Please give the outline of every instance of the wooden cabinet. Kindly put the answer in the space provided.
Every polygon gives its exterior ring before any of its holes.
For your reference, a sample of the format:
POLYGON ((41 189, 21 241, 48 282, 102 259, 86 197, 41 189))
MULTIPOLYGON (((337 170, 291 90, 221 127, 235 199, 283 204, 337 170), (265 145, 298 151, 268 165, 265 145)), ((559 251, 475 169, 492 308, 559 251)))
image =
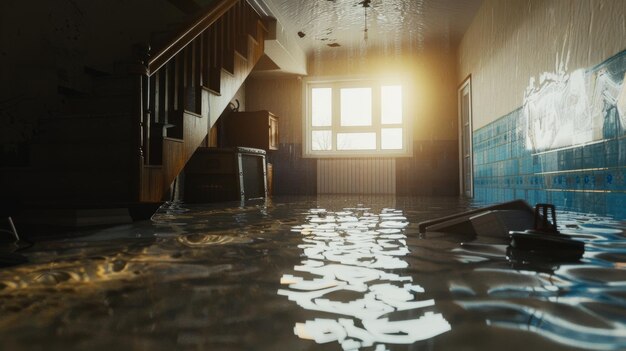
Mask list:
POLYGON ((224 139, 222 145, 230 147, 241 146, 269 150, 278 150, 278 118, 269 111, 254 111, 252 112, 233 112, 224 119, 222 126, 224 139))
POLYGON ((195 152, 185 167, 184 196, 184 201, 188 203, 200 203, 226 201, 243 200, 266 197, 267 192, 265 151, 261 150, 241 147, 233 148, 210 148, 200 147, 195 152))

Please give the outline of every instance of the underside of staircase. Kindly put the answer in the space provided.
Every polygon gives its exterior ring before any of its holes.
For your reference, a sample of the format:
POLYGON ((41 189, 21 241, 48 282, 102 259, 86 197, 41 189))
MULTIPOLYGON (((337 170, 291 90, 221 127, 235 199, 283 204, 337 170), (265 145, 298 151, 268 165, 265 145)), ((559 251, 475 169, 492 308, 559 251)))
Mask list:
POLYGON ((156 203, 168 199, 170 186, 197 148, 207 142, 208 132, 234 96, 264 52, 264 40, 267 31, 262 19, 245 0, 218 0, 203 14, 196 18, 181 31, 159 39, 160 45, 150 44, 159 50, 138 49, 138 62, 116 63, 112 72, 101 72, 93 77, 91 93, 67 98, 61 110, 52 117, 42 121, 36 140, 31 146, 30 167, 15 170, 6 181, 22 192, 16 195, 25 203, 67 205, 78 207, 94 207, 125 206, 129 204, 156 203))
POLYGON ((264 38, 267 31, 263 23, 254 10, 243 1, 239 1, 227 11, 211 26, 191 42, 172 59, 162 64, 158 55, 148 64, 149 69, 155 71, 149 78, 149 86, 144 84, 149 90, 150 100, 145 101, 152 123, 143 130, 143 161, 141 167, 139 200, 145 202, 153 202, 162 200, 173 181, 180 172, 195 150, 200 146, 207 136, 210 128, 225 109, 263 54, 264 48, 264 38))

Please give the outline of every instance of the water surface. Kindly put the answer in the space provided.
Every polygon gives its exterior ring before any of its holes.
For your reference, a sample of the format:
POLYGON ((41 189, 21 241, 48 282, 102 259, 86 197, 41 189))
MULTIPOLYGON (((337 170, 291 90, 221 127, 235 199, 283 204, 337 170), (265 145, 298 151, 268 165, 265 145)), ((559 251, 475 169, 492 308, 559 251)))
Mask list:
POLYGON ((401 350, 576 349, 616 350, 626 348, 626 246, 624 222, 576 213, 559 213, 561 231, 586 242, 586 253, 579 262, 507 259, 507 238, 484 238, 467 235, 433 234, 419 235, 416 223, 470 208, 473 204, 454 198, 362 197, 324 196, 318 197, 279 198, 259 203, 206 205, 167 204, 148 222, 87 231, 83 236, 38 243, 22 253, 30 260, 27 264, 0 270, 0 348, 4 350, 72 349, 165 350, 401 350))

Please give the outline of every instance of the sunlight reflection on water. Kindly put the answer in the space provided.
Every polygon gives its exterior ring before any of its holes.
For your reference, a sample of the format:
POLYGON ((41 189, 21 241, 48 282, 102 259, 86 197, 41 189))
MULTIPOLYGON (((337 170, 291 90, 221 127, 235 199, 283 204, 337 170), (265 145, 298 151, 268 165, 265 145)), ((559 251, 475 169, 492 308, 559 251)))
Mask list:
POLYGON ((435 305, 435 300, 420 298, 424 291, 421 286, 412 284, 412 277, 395 274, 388 271, 407 267, 408 263, 401 258, 409 254, 403 230, 408 224, 401 211, 388 208, 383 209, 380 214, 371 213, 368 208, 354 208, 335 213, 318 209, 310 211, 306 224, 292 228, 304 236, 304 243, 297 246, 303 250, 305 259, 301 265, 294 267, 295 275, 285 273, 280 281, 290 289, 279 289, 277 294, 286 296, 304 309, 338 315, 338 319, 318 318, 295 324, 294 333, 301 338, 314 340, 318 343, 337 342, 346 350, 375 346, 377 350, 386 350, 385 344, 411 344, 449 331, 451 327, 441 314, 426 309, 418 318, 391 321, 383 316, 396 311, 418 311, 435 305), (358 298, 347 301, 335 300, 328 297, 331 292, 350 291, 360 294, 358 298), (306 279, 296 274, 303 272, 320 278, 306 279))
POLYGON ((272 350, 322 349, 379 350, 449 349, 512 350, 567 350, 576 349, 615 350, 626 349, 626 224, 609 218, 570 212, 559 212, 560 231, 586 243, 586 253, 580 261, 530 260, 509 255, 507 238, 435 233, 418 234, 418 222, 465 210, 471 205, 458 199, 386 197, 356 198, 322 196, 315 198, 300 197, 242 206, 238 204, 201 205, 165 204, 150 222, 91 230, 80 236, 39 243, 23 252, 30 262, 0 270, 0 349, 40 350, 42 344, 51 349, 113 349, 188 350, 272 350))

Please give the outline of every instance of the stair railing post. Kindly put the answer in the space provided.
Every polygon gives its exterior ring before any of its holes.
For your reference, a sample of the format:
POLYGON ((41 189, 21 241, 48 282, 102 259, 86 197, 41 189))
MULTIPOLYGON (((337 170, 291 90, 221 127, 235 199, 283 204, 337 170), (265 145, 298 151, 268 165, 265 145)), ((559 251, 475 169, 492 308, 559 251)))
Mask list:
POLYGON ((141 201, 145 198, 143 189, 145 184, 143 184, 143 168, 149 158, 149 141, 148 136, 150 125, 150 108, 149 103, 150 99, 150 91, 148 63, 150 56, 150 45, 135 44, 134 49, 137 59, 137 64, 131 66, 130 73, 136 76, 136 90, 133 116, 136 116, 136 122, 132 124, 135 143, 133 143, 133 154, 137 156, 132 176, 133 181, 131 185, 137 201, 141 201))

